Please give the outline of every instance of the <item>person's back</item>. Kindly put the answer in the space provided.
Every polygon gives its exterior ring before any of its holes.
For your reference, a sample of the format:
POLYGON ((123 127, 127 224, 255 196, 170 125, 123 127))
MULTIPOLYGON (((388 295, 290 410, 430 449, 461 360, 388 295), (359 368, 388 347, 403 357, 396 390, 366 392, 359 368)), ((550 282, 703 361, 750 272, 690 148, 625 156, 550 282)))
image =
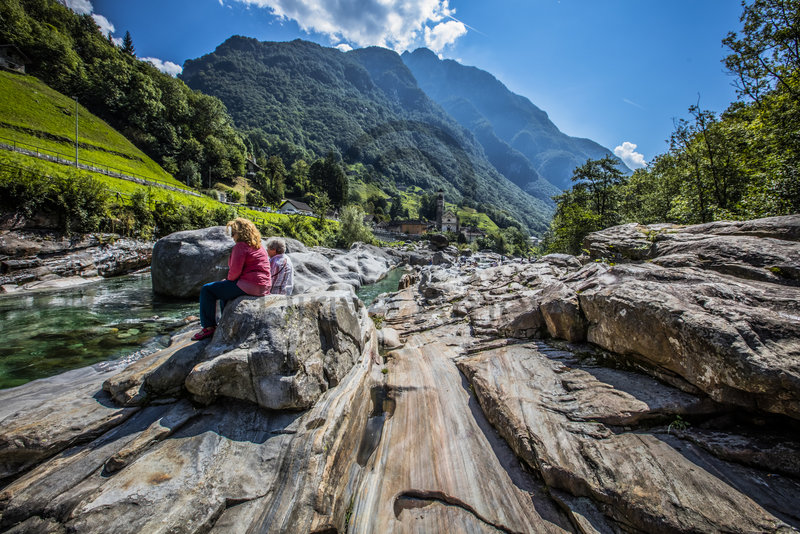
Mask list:
POLYGON ((270 238, 267 242, 267 252, 270 258, 270 266, 272 286, 270 292, 272 294, 278 294, 291 295, 293 290, 293 266, 290 258, 285 254, 286 248, 284 239, 279 238, 270 238))

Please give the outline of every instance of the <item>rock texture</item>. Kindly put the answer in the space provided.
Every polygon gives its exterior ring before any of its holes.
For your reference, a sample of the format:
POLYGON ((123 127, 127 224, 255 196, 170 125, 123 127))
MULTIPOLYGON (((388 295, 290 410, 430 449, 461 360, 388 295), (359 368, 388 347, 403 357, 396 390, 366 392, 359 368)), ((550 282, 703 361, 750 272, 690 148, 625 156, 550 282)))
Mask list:
POLYGON ((64 287, 89 282, 102 277, 111 277, 139 270, 148 267, 151 261, 152 243, 123 238, 113 234, 97 234, 78 236, 70 238, 46 232, 29 232, 5 231, 0 234, 0 293, 54 287, 64 287))
POLYGON ((112 362, 0 392, 0 529, 12 532, 193 532, 402 533, 408 532, 535 533, 797 532, 800 527, 800 420, 798 405, 800 291, 792 276, 753 274, 776 261, 750 257, 757 248, 786 260, 781 272, 792 273, 800 259, 793 217, 665 230, 652 239, 637 226, 618 227, 588 238, 591 253, 627 250, 612 264, 553 254, 530 264, 477 254, 465 261, 429 263, 403 280, 400 292, 379 296, 367 312, 352 291, 382 254, 359 246, 341 258, 326 249, 294 253, 310 291, 294 296, 243 297, 229 304, 212 339, 194 343, 184 331, 168 348, 128 365, 112 362), (708 246, 721 252, 711 261, 708 246))
POLYGON ((226 233, 226 227, 218 226, 206 229, 177 232, 160 239, 154 244, 151 269, 153 289, 155 293, 179 298, 198 297, 203 284, 225 279, 228 269, 228 258, 235 242, 226 233))
MULTIPOLYGON (((225 279, 227 275, 229 254, 234 242, 225 233, 225 227, 220 226, 171 234, 157 241, 153 249, 152 274, 153 288, 156 293, 179 298, 197 297, 204 283, 225 279)), ((357 242, 348 252, 322 248, 309 249, 296 240, 287 239, 287 248, 294 267, 294 294, 304 293, 312 289, 325 288, 336 283, 347 283, 356 288, 379 280, 398 261, 377 247, 357 242)))

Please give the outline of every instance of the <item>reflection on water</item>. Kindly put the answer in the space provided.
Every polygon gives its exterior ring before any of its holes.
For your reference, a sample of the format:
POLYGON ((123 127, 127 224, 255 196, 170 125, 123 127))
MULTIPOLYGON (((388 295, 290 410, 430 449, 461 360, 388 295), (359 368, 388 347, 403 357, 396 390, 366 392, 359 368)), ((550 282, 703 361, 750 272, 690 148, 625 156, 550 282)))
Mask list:
MULTIPOLYGON (((74 288, 35 292, 18 295, 0 295, 0 389, 17 386, 32 380, 143 351, 150 352, 166 345, 169 341, 169 334, 175 330, 186 316, 198 314, 197 300, 174 300, 153 295, 149 273, 105 279, 74 288)), ((403 273, 403 269, 393 269, 380 282, 358 289, 358 295, 368 306, 379 293, 396 291, 398 282, 403 273)))
POLYGON ((167 334, 176 328, 184 317, 197 313, 197 302, 161 298, 153 295, 149 273, 107 279, 73 288, 29 293, 22 295, 13 294, 0 296, 0 389, 16 386, 37 378, 49 376, 102 361, 121 357, 140 350, 153 350, 168 342, 167 334))

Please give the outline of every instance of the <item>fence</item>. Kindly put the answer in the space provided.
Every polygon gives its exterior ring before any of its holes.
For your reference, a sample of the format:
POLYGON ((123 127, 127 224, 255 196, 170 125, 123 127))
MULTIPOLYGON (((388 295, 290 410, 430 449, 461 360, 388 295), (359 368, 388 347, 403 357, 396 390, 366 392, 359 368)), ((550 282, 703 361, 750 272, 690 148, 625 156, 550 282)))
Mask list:
POLYGON ((33 145, 6 138, 0 136, 0 148, 31 156, 40 159, 60 164, 67 165, 117 178, 135 182, 144 185, 153 186, 199 197, 202 195, 194 191, 179 188, 153 177, 144 177, 135 173, 125 173, 121 170, 94 162, 79 158, 76 166, 75 157, 33 145))

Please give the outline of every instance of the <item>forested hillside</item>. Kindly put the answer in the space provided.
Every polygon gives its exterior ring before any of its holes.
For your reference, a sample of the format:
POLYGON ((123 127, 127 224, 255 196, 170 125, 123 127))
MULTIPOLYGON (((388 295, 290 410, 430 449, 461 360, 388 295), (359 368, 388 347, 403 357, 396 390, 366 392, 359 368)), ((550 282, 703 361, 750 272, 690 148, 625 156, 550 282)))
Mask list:
POLYGON ((287 169, 299 160, 307 161, 332 153, 346 164, 360 168, 359 179, 379 184, 384 191, 413 186, 429 191, 444 190, 448 200, 458 204, 485 209, 498 219, 511 218, 518 220, 537 234, 547 227, 552 211, 552 202, 529 195, 498 172, 486 158, 483 149, 470 132, 462 127, 418 87, 414 77, 397 54, 382 48, 359 49, 347 53, 299 40, 286 43, 260 42, 254 39, 235 36, 220 45, 212 54, 185 63, 182 78, 189 86, 223 100, 238 127, 248 132, 247 139, 256 155, 279 155, 287 169))
POLYGON ((743 6, 741 31, 731 33, 722 41, 729 54, 722 59, 738 89, 739 101, 734 102, 720 116, 695 104, 688 107, 688 118, 679 120, 670 138, 670 149, 627 179, 615 172, 605 161, 593 161, 575 170, 573 178, 575 186, 557 199, 557 210, 547 240, 549 249, 577 253, 586 233, 625 222, 649 223, 668 222, 684 224, 701 223, 724 219, 742 220, 800 212, 800 49, 800 3, 790 0, 758 0, 743 6))
MULTIPOLYGON (((412 53, 406 52, 401 56, 424 91, 465 127, 474 133, 483 146, 490 161, 508 178, 533 195, 550 197, 569 187, 573 170, 588 159, 597 159, 608 155, 617 159, 608 149, 588 139, 574 138, 563 133, 549 120, 548 115, 524 97, 513 93, 491 74, 478 68, 465 66, 453 60, 441 60, 430 50, 421 47, 412 53)), ((621 161, 617 160, 623 172, 630 172, 621 161)))
POLYGON ((233 126, 222 103, 217 99, 191 90, 181 81, 160 72, 149 63, 136 59, 132 42, 126 47, 119 47, 103 36, 91 16, 77 14, 54 0, 3 0, 0 5, 0 43, 17 45, 29 58, 28 73, 35 75, 57 91, 76 98, 90 111, 107 122, 184 183, 199 187, 202 178, 211 181, 230 179, 244 172, 244 146, 233 126))

